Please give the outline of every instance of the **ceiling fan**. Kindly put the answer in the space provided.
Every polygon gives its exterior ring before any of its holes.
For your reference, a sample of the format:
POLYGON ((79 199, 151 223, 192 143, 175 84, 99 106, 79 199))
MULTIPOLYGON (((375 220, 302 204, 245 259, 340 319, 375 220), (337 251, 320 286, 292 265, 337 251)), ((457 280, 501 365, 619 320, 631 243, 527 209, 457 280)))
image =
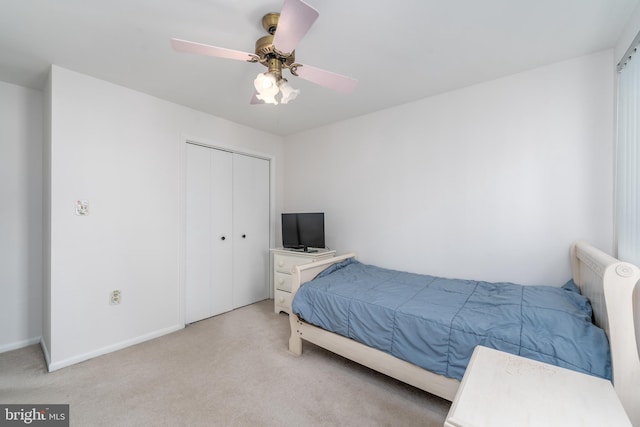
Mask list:
POLYGON ((305 35, 318 17, 320 12, 301 0, 285 0, 281 13, 267 13, 262 19, 262 26, 269 34, 258 39, 255 44, 255 53, 251 53, 213 46, 195 42, 172 38, 171 45, 177 51, 244 61, 261 64, 267 67, 268 71, 264 73, 259 73, 254 82, 255 92, 251 101, 252 105, 265 103, 274 104, 280 103, 285 104, 294 99, 300 91, 291 87, 286 79, 282 77, 282 70, 287 69, 295 76, 327 88, 346 93, 353 91, 357 84, 357 80, 352 78, 307 65, 295 63, 295 48, 305 35))

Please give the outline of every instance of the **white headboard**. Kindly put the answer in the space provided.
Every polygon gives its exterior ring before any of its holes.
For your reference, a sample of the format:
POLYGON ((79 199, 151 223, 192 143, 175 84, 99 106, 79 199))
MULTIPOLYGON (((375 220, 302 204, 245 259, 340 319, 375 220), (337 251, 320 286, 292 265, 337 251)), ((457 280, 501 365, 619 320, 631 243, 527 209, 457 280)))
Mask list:
POLYGON ((577 242, 572 246, 571 257, 573 280, 590 301, 593 309, 595 323, 605 330, 609 339, 612 359, 614 387, 633 425, 640 426, 640 294, 638 282, 640 278, 640 269, 632 264, 622 262, 584 242, 577 242))

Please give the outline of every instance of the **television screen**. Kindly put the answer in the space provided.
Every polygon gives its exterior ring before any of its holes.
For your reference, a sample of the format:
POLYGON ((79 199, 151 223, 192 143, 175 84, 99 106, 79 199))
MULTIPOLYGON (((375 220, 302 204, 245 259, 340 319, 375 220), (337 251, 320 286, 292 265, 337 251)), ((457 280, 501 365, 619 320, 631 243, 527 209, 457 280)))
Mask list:
POLYGON ((282 229, 283 247, 293 249, 309 250, 308 248, 325 248, 324 223, 324 213, 282 213, 282 229))

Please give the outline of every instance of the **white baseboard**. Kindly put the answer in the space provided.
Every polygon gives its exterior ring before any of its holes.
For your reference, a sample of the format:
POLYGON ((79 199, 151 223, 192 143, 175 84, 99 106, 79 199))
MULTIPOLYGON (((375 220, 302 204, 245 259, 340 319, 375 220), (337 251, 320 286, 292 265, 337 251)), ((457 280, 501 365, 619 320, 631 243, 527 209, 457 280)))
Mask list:
POLYGON ((41 349, 43 353, 47 366, 49 366, 51 362, 50 353, 44 339, 41 339, 40 344, 41 349))
MULTIPOLYGON (((137 344, 177 331, 184 328, 184 325, 175 325, 170 327, 124 341, 72 357, 54 362, 53 363, 46 353, 45 355, 49 372, 53 371, 109 353, 137 344)), ((46 350, 43 346, 43 351, 47 351, 46 350)))
POLYGON ((18 349, 32 345, 41 342, 41 337, 32 338, 12 343, 5 344, 0 346, 0 353, 2 353, 18 349))

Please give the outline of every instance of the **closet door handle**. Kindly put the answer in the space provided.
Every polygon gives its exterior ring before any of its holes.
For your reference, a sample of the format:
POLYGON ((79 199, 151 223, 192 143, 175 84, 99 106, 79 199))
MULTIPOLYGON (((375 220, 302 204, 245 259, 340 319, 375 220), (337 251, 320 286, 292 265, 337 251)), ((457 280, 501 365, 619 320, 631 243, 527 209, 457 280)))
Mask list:
POLYGON ((246 238, 246 234, 244 234, 243 233, 242 238, 246 238))
POLYGON ((221 239, 222 240, 224 241, 226 238, 225 236, 222 236, 221 239))

